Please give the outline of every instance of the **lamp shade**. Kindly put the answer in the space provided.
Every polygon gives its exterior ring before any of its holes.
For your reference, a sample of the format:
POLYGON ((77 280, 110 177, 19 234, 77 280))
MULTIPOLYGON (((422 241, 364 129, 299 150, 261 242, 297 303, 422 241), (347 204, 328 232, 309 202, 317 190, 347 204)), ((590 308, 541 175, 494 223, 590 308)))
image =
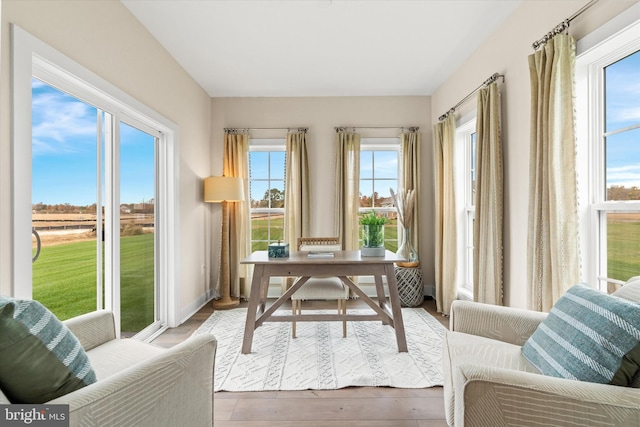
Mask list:
POLYGON ((244 201, 244 191, 242 178, 236 177, 209 177, 204 179, 204 202, 221 202, 226 201, 231 202, 244 201))

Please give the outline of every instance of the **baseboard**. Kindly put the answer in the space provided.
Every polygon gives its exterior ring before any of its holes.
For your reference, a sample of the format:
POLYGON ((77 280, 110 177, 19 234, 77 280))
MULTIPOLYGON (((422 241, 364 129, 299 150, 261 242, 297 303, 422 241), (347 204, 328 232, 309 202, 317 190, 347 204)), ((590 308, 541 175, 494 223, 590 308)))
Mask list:
POLYGON ((196 313, 205 305, 211 301, 214 297, 215 290, 211 289, 199 297, 186 307, 180 312, 180 324, 184 323, 184 322, 190 318, 196 313))
POLYGON ((424 288, 424 294, 425 296, 435 298, 436 294, 434 285, 425 285, 424 288))

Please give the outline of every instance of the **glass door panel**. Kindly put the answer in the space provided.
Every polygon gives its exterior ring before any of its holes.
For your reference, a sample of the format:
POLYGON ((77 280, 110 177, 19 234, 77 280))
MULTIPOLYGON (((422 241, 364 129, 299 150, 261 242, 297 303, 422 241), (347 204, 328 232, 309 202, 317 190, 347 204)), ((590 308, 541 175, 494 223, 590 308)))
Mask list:
POLYGON ((102 272, 97 245, 101 244, 102 238, 98 239, 97 206, 97 170, 99 163, 100 148, 98 109, 37 79, 32 78, 32 221, 34 256, 32 267, 33 298, 41 302, 62 320, 96 310, 97 306, 98 286, 102 272))
POLYGON ((157 138, 141 130, 121 122, 120 127, 120 286, 121 336, 133 336, 157 320, 156 261, 156 229, 155 225, 156 177, 156 150, 157 138))

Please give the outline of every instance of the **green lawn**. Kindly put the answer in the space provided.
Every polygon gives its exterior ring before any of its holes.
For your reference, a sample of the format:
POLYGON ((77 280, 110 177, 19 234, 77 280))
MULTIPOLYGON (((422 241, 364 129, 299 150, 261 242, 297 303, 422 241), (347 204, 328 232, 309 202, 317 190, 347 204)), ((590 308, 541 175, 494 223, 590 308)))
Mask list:
POLYGON ((607 274, 609 278, 625 281, 634 276, 640 275, 640 221, 618 220, 609 220, 607 225, 608 241, 607 249, 608 261, 608 270, 607 274))
MULTIPOLYGON (((51 310, 61 320, 96 310, 96 249, 94 240, 43 247, 39 258, 33 265, 33 298, 39 301, 51 310)), ((121 317, 122 331, 131 332, 138 332, 154 320, 154 237, 152 233, 135 236, 121 236, 121 317)))

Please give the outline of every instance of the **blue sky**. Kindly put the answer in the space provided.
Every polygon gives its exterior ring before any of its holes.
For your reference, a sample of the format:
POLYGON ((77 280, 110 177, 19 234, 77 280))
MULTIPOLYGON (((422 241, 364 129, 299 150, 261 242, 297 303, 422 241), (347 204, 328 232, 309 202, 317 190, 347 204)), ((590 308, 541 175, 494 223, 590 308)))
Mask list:
MULTIPOLYGON (((606 84, 606 131, 609 132, 640 124, 640 51, 639 51, 607 67, 605 74, 606 84)), ((640 187, 640 128, 607 137, 607 186, 616 185, 640 187)))
MULTIPOLYGON (((32 203, 58 204, 68 203, 72 205, 84 206, 96 203, 96 174, 98 149, 96 144, 97 124, 97 110, 92 106, 45 84, 36 79, 32 79, 32 203)), ((138 203, 154 198, 154 138, 126 124, 121 124, 121 203, 138 203)))

